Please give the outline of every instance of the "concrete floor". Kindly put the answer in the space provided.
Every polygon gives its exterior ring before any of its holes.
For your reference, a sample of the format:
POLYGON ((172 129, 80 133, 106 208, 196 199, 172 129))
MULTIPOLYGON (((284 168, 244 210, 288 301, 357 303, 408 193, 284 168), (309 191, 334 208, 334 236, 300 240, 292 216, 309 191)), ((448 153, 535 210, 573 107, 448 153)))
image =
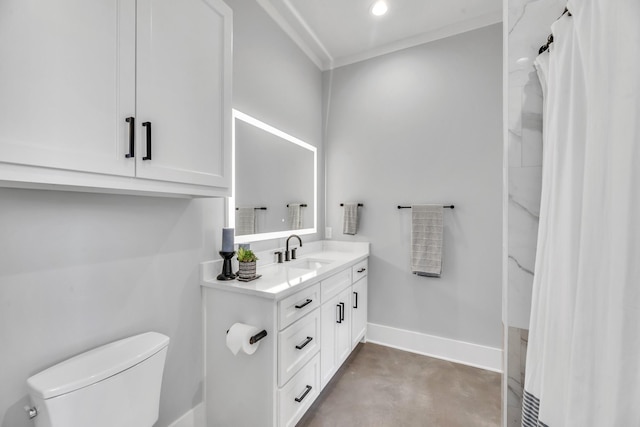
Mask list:
POLYGON ((501 415, 501 374, 369 343, 359 345, 298 424, 297 427, 388 427, 412 427, 416 426, 443 427, 500 427, 501 415))

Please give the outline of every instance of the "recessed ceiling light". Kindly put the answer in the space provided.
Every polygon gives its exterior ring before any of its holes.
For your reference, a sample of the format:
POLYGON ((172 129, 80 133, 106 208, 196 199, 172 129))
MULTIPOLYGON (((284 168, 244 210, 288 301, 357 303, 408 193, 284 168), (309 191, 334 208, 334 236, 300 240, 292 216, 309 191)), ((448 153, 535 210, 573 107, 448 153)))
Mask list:
POLYGON ((372 7, 371 9, 371 13, 376 16, 381 16, 383 15, 388 11, 388 7, 385 1, 379 0, 379 1, 375 2, 372 7))

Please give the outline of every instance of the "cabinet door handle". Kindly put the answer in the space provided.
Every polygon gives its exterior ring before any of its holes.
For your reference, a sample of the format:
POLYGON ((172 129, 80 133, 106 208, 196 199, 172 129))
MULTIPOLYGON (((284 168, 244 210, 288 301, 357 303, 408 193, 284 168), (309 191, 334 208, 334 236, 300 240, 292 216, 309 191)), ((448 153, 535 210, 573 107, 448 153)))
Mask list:
POLYGON ((295 346, 296 349, 300 350, 302 349, 314 339, 311 337, 307 337, 305 341, 304 342, 300 344, 295 346))
POLYGON ((133 117, 128 117, 124 120, 129 124, 129 153, 124 156, 127 158, 133 158, 135 155, 135 118, 133 117))
POLYGON ((344 319, 345 307, 345 303, 341 302, 339 303, 341 307, 341 321, 344 321, 345 317, 344 319))
POLYGON ((342 323, 341 309, 341 305, 339 304, 336 305, 337 309, 337 314, 338 320, 337 318, 337 323, 342 323))
POLYGON ((308 385, 307 385, 304 392, 303 392, 301 396, 295 398, 295 401, 301 403, 303 400, 312 389, 312 386, 308 385))
POLYGON ((354 301, 354 303, 353 308, 356 309, 358 308, 358 292, 353 291, 355 292, 353 292, 355 298, 354 301))
POLYGON ((152 160, 152 141, 151 126, 151 122, 144 122, 143 121, 142 126, 146 127, 146 156, 141 159, 143 160, 152 160))
POLYGON ((367 270, 365 269, 367 268, 362 267, 364 268, 362 268, 358 270, 357 269, 357 273, 362 273, 367 270))
POLYGON ((312 299, 305 299, 307 300, 303 303, 295 306, 296 309, 300 309, 304 307, 312 302, 312 299))

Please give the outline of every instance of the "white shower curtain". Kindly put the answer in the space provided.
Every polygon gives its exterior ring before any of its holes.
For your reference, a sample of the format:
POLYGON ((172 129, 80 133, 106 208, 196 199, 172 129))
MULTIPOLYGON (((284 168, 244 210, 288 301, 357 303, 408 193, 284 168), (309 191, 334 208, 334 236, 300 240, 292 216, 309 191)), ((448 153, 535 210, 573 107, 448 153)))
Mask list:
POLYGON ((553 24, 554 44, 536 60, 545 95, 543 178, 541 211, 535 272, 523 410, 523 426, 569 427, 574 426, 640 426, 640 172, 640 0, 570 0, 567 6, 570 12, 553 24))

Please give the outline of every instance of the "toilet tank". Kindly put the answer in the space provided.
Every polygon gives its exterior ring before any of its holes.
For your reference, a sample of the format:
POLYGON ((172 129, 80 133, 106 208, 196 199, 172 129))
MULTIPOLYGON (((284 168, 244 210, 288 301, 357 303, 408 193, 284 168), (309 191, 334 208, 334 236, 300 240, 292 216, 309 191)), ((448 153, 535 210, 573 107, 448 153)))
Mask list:
POLYGON ((39 413, 34 419, 36 427, 150 427, 157 421, 162 377, 169 340, 167 336, 154 332, 148 332, 104 345, 71 358, 30 377, 27 382, 32 403, 39 413))

